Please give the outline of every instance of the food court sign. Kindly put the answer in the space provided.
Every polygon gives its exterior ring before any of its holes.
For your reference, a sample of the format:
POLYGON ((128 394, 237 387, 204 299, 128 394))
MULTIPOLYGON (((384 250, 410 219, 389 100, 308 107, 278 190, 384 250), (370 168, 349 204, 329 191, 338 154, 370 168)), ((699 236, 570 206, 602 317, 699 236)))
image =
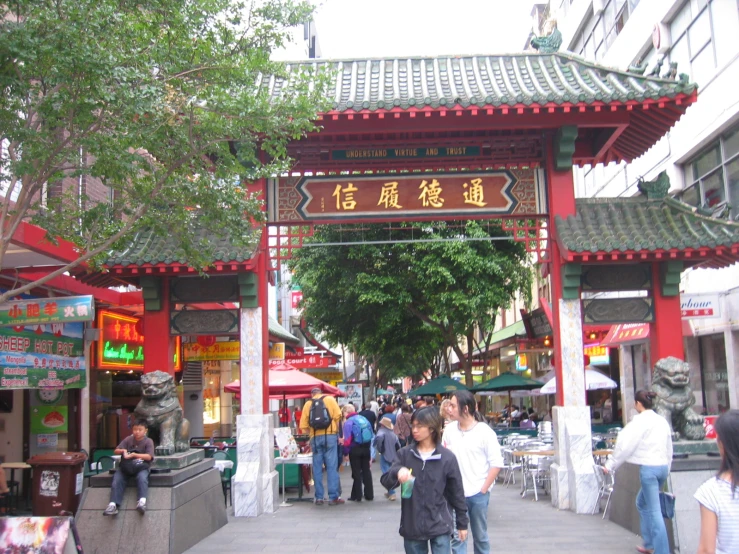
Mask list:
POLYGON ((13 301, 0 305, 0 326, 18 326, 51 323, 66 323, 90 321, 94 320, 95 313, 93 295, 82 296, 43 298, 13 301))
POLYGON ((84 388, 86 381, 85 373, 86 369, 84 354, 83 323, 53 324, 18 325, 13 327, 0 327, 0 389, 8 389, 55 388, 59 389, 84 388))
POLYGON ((522 170, 503 170, 468 173, 425 173, 360 176, 342 175, 338 176, 304 177, 297 180, 284 179, 271 183, 269 194, 274 201, 267 204, 275 206, 269 216, 271 222, 309 220, 317 223, 326 222, 405 219, 409 218, 436 219, 521 214, 546 214, 538 171, 534 169, 522 170))

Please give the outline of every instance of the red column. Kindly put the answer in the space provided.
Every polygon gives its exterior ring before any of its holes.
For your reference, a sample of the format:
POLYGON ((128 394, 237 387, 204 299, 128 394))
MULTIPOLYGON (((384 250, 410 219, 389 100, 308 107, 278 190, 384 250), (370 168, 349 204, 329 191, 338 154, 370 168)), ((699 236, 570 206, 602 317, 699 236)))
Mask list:
POLYGON ((550 274, 552 310, 553 344, 557 390, 554 403, 559 406, 564 406, 563 386, 562 345, 560 338, 560 324, 559 301, 562 297, 562 276, 564 264, 556 238, 555 217, 559 215, 564 218, 576 214, 573 174, 571 169, 561 171, 555 169, 554 163, 553 140, 551 136, 548 141, 547 150, 546 179, 549 217, 548 222, 549 248, 551 259, 549 264, 550 274))
POLYGON ((682 360, 685 360, 682 332, 682 319, 679 295, 664 297, 662 293, 660 263, 652 263, 652 270, 654 313, 654 320, 650 325, 650 348, 652 365, 664 357, 673 356, 682 360))
POLYGON ((169 277, 163 277, 161 281, 161 309, 156 311, 145 310, 143 318, 144 328, 144 373, 160 370, 174 375, 175 338, 170 335, 170 310, 169 277))

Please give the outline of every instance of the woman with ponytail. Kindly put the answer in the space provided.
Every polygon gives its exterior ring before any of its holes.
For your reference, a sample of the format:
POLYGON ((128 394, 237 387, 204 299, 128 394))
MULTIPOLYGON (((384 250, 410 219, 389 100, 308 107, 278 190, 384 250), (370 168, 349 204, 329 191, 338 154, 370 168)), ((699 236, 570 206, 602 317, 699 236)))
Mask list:
POLYGON ((639 471, 641 488, 637 496, 636 505, 640 515, 641 533, 645 545, 637 547, 637 551, 643 554, 670 554, 667 533, 659 502, 659 493, 666 481, 671 464, 673 451, 672 440, 672 430, 666 419, 652 410, 654 400, 658 395, 652 391, 639 390, 635 396, 635 406, 638 413, 624 428, 619 434, 614 452, 606 463, 606 471, 616 471, 620 465, 627 462, 639 466, 639 471))

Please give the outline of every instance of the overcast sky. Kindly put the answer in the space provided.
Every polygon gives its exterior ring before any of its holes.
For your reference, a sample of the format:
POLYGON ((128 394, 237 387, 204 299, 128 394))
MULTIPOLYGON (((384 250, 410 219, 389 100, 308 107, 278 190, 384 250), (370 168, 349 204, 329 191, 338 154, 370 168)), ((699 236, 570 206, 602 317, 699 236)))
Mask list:
POLYGON ((530 14, 535 0, 392 0, 316 0, 320 3, 315 18, 318 40, 323 58, 341 58, 434 55, 493 54, 522 51, 532 20, 530 14))

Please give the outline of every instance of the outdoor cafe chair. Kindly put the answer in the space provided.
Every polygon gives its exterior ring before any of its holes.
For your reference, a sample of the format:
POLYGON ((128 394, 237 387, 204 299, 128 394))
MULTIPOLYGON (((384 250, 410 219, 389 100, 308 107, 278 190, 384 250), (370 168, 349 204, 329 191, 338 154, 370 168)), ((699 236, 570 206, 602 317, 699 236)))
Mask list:
POLYGON ((594 514, 600 510, 600 504, 603 497, 607 498, 605 507, 603 511, 602 519, 605 519, 608 508, 615 484, 615 479, 613 471, 606 473, 603 466, 595 464, 594 469, 598 486, 599 484, 598 496, 592 513, 594 514))
POLYGON ((543 493, 548 494, 551 484, 550 471, 550 467, 553 461, 551 456, 528 455, 523 457, 522 464, 522 479, 523 477, 521 497, 525 497, 528 491, 533 491, 536 501, 538 501, 538 493, 540 489, 543 493))
POLYGON ((503 448, 504 469, 504 479, 503 483, 507 488, 510 483, 515 484, 515 475, 516 471, 521 469, 522 466, 520 460, 516 459, 511 448, 503 448))
MULTIPOLYGON (((224 502, 226 503, 226 507, 228 507, 229 495, 231 498, 231 503, 233 503, 231 487, 231 474, 232 470, 230 468, 226 468, 221 474, 221 481, 224 497, 224 502)), ((215 460, 229 460, 227 453, 222 451, 215 451, 211 457, 215 460)))

